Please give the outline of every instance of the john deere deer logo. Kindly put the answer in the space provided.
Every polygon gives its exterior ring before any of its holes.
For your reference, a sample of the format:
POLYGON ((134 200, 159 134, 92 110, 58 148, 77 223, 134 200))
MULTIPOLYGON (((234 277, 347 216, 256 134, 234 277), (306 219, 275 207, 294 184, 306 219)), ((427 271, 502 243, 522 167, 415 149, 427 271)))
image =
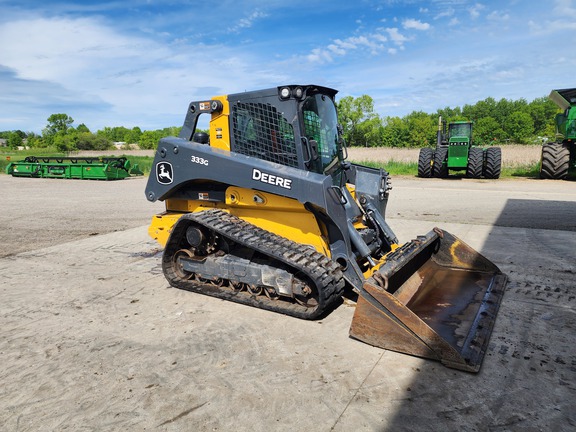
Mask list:
POLYGON ((173 181, 173 169, 171 163, 167 162, 161 162, 156 165, 156 175, 158 183, 163 184, 171 184, 173 181))

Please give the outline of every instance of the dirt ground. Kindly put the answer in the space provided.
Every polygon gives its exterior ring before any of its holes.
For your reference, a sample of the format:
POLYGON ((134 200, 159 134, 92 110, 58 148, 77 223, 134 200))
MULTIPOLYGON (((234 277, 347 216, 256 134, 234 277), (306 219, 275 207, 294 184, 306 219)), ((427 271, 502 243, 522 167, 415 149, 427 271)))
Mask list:
POLYGON ((145 178, 134 178, 113 182, 15 178, 0 174, 0 189, 3 193, 0 227, 0 431, 145 431, 403 431, 426 430, 490 431, 571 431, 576 429, 576 288, 576 188, 573 182, 525 180, 488 181, 394 178, 387 220, 403 243, 437 225, 461 238, 497 264, 510 278, 482 369, 477 375, 453 370, 434 362, 368 346, 347 337, 354 307, 346 302, 320 321, 304 321, 171 288, 160 271, 160 248, 146 234, 150 217, 163 208, 161 203, 150 204, 144 197, 145 178))

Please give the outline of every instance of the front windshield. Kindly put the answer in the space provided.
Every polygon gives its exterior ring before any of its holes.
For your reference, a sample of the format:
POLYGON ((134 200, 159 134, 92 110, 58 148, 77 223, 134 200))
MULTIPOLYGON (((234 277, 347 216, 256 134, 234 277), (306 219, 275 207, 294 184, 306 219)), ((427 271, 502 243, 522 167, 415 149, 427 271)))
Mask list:
POLYGON ((308 140, 316 140, 320 165, 315 168, 320 172, 325 173, 331 169, 338 161, 339 151, 338 121, 336 108, 331 98, 325 95, 318 94, 306 98, 303 105, 303 113, 305 134, 308 140))
POLYGON ((467 137, 469 138, 471 134, 471 124, 469 123, 453 123, 455 124, 450 124, 450 137, 467 137))

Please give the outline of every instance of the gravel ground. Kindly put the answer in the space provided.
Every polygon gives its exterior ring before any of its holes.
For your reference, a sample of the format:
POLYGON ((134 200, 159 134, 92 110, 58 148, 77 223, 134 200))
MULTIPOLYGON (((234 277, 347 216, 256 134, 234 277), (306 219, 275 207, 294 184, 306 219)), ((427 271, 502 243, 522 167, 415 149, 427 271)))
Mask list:
POLYGON ((103 181, 20 178, 0 174, 0 189, 3 193, 2 202, 3 210, 0 214, 0 226, 4 227, 0 232, 0 257, 12 255, 27 251, 88 237, 123 230, 148 224, 153 214, 162 210, 163 203, 151 203, 146 200, 144 193, 147 177, 133 177, 116 181, 103 181))

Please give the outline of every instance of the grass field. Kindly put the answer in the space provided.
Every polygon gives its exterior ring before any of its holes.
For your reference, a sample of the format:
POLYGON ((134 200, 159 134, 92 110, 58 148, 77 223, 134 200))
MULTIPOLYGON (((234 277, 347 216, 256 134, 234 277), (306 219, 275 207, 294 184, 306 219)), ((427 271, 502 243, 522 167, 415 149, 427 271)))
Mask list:
MULTIPOLYGON (((391 175, 399 175, 416 176, 419 148, 362 148, 354 147, 348 149, 348 159, 354 162, 378 168, 385 168, 391 175)), ((541 147, 529 145, 502 145, 502 177, 521 177, 534 178, 538 177, 541 147)), ((137 164, 146 175, 151 171, 155 150, 117 150, 104 152, 77 152, 72 155, 79 156, 126 156, 133 164, 137 164)), ((0 172, 4 173, 9 162, 22 160, 28 155, 40 156, 44 155, 61 156, 65 155, 49 149, 40 149, 21 151, 10 151, 3 148, 0 152, 0 172)))

